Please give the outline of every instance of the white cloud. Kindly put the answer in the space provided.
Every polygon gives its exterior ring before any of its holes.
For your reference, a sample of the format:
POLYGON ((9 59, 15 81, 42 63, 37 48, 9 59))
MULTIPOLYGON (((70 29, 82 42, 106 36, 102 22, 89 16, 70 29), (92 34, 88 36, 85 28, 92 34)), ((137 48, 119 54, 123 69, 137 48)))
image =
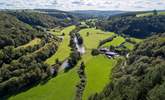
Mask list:
POLYGON ((0 3, 0 9, 6 9, 6 8, 10 9, 21 8, 19 9, 26 8, 48 8, 52 9, 69 10, 146 10, 161 9, 165 9, 165 0, 1 0, 0 3))

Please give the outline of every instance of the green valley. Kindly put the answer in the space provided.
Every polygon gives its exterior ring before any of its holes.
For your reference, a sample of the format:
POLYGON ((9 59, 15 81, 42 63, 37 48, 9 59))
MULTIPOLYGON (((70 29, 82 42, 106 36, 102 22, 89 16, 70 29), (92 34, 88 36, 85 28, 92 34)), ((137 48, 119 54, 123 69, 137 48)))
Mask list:
MULTIPOLYGON (((117 10, 113 11, 91 10, 86 10, 64 11, 53 9, 5 9, 0 10, 0 100, 163 100, 165 91, 165 62, 165 17, 164 10, 140 11, 123 11, 117 10)), ((73 1, 74 7, 79 4, 88 6, 87 8, 93 7, 93 2, 79 1, 81 2, 73 1)), ((50 5, 48 1, 42 1, 43 5, 54 7, 58 2, 51 1, 55 5, 50 5)), ((70 6, 57 5, 68 9, 73 7, 67 2, 71 1, 66 1, 64 2, 70 6)), ((104 5, 109 5, 112 3, 106 1, 104 5)), ((101 1, 96 5, 99 6, 102 1, 101 1)), ((121 5, 116 3, 117 7, 121 5)), ((0 6, 2 5, 0 1, 0 6)))

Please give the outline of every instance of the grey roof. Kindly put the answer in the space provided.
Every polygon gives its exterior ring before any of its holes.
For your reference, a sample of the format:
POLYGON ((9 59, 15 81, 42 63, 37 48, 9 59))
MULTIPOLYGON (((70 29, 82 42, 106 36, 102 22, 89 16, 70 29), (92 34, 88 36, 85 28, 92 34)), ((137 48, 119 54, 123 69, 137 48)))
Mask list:
POLYGON ((110 55, 117 55, 117 53, 113 52, 112 52, 108 51, 110 52, 105 52, 105 54, 110 55))

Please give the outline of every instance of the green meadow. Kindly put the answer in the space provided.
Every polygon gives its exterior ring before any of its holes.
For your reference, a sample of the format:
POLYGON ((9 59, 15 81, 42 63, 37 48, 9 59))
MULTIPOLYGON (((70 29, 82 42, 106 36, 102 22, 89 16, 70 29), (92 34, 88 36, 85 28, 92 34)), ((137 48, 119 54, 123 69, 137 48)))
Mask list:
POLYGON ((83 96, 83 100, 87 100, 90 95, 95 93, 98 92, 98 93, 101 92, 104 87, 108 84, 110 80, 109 76, 113 67, 115 66, 116 62, 116 60, 110 59, 109 60, 106 56, 100 55, 99 56, 93 57, 89 60, 87 61, 89 62, 85 63, 86 68, 85 71, 87 78, 87 84, 85 88, 85 90, 83 96))
POLYGON ((8 100, 61 100, 62 97, 62 100, 74 100, 76 89, 76 85, 79 81, 79 77, 78 77, 76 68, 73 69, 67 73, 60 73, 60 74, 56 76, 58 77, 53 78, 46 83, 47 84, 39 85, 37 86, 32 88, 27 91, 21 93, 15 96, 13 96, 8 100))
POLYGON ((134 49, 134 45, 128 42, 124 43, 124 46, 130 50, 133 50, 134 49))
POLYGON ((105 32, 98 29, 92 28, 86 28, 88 29, 83 29, 79 32, 83 38, 84 40, 84 44, 86 48, 86 49, 90 49, 97 48, 98 44, 99 46, 99 41, 100 41, 107 38, 112 36, 113 35, 115 34, 112 32, 105 32), (89 35, 87 37, 87 33, 88 31, 89 35))
POLYGON ((14 49, 16 49, 25 48, 30 46, 34 46, 35 45, 40 44, 41 40, 40 38, 36 38, 34 39, 28 43, 24 45, 20 46, 14 49))
POLYGON ((115 38, 110 42, 105 43, 103 46, 104 47, 114 46, 114 47, 118 46, 122 43, 126 41, 125 40, 123 37, 119 36, 118 36, 115 38))
MULTIPOLYGON (((153 15, 153 12, 148 12, 146 13, 138 14, 135 16, 140 17, 149 16, 153 15)), ((158 15, 165 15, 165 12, 158 12, 158 15)))

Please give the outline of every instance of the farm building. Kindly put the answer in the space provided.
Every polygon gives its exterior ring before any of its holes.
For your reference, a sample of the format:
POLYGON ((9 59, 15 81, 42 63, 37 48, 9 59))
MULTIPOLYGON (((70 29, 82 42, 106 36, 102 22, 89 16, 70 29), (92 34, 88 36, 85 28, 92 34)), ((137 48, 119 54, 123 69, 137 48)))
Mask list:
POLYGON ((117 53, 108 51, 109 52, 105 52, 105 55, 112 56, 117 56, 118 54, 117 53))

